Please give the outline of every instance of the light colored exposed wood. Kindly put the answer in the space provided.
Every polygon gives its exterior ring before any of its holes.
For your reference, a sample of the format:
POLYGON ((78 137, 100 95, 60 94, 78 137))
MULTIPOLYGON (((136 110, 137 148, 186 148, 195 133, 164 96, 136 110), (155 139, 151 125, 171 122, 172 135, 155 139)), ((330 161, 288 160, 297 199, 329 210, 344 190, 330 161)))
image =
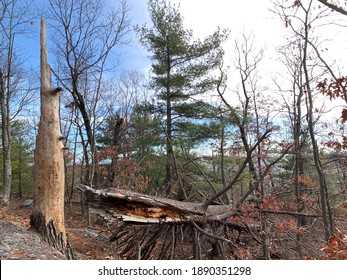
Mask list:
POLYGON ((90 213, 96 213, 109 220, 119 219, 124 222, 145 223, 162 223, 179 222, 218 219, 222 218, 226 213, 228 217, 235 213, 233 209, 226 205, 211 205, 205 210, 200 203, 184 202, 160 197, 156 197, 148 195, 120 189, 112 188, 96 190, 81 184, 77 184, 76 188, 85 194, 89 203, 90 213))
POLYGON ((31 217, 31 225, 43 234, 44 239, 53 246, 58 248, 61 251, 65 251, 67 244, 66 234, 64 222, 64 167, 62 135, 60 128, 59 99, 58 93, 63 90, 60 88, 51 88, 51 70, 48 61, 48 53, 46 43, 46 27, 43 17, 41 23, 40 41, 41 49, 40 57, 41 57, 40 65, 41 69, 41 91, 40 95, 41 101, 40 108, 41 112, 40 121, 36 142, 34 165, 35 178, 34 183, 33 209, 31 217))
MULTIPOLYGON (((110 188, 97 190, 85 185, 78 184, 74 187, 83 193, 88 202, 88 210, 90 214, 96 214, 101 216, 106 220, 113 222, 119 220, 125 222, 146 224, 169 223, 201 222, 226 221, 233 216, 242 216, 242 213, 229 205, 210 205, 205 209, 203 203, 184 202, 165 198, 152 196, 122 189, 110 188)), ((269 209, 258 210, 262 213, 267 214, 313 217, 319 217, 313 214, 298 213, 287 211, 276 211, 269 209)))

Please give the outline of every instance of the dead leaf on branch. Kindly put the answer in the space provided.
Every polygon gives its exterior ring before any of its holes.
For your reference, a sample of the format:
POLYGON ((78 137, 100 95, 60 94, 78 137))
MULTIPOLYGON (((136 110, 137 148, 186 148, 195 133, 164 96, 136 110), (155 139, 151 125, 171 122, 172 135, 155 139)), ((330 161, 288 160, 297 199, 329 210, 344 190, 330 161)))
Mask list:
POLYGON ((342 118, 342 123, 345 123, 347 120, 347 107, 345 107, 342 111, 341 120, 342 118))

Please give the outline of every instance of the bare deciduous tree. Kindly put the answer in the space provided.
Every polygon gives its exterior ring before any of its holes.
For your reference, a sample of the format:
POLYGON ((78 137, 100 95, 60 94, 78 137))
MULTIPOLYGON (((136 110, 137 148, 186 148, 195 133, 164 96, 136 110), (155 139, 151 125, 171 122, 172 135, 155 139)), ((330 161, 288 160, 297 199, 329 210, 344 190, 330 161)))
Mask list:
POLYGON ((334 232, 335 228, 330 207, 329 194, 326 176, 327 176, 323 166, 318 139, 316 134, 317 122, 314 117, 316 93, 315 88, 319 80, 323 77, 326 72, 331 73, 330 67, 321 56, 317 48, 318 45, 316 32, 322 21, 324 21, 331 13, 330 9, 326 7, 314 14, 314 1, 311 0, 304 3, 298 2, 292 7, 278 1, 275 3, 276 9, 276 13, 283 19, 286 27, 290 29, 297 41, 296 47, 301 51, 298 55, 300 62, 300 79, 302 79, 300 85, 306 104, 306 108, 307 112, 306 117, 308 128, 308 134, 310 138, 312 149, 314 164, 318 178, 319 192, 319 199, 323 222, 324 236, 327 241, 334 232), (317 62, 322 61, 323 67, 317 62))
POLYGON ((15 39, 19 35, 28 33, 30 24, 34 16, 27 11, 30 11, 29 4, 15 0, 0 0, 0 103, 1 119, 3 168, 2 172, 3 180, 3 186, 0 197, 2 205, 8 206, 10 197, 11 189, 12 170, 11 163, 11 121, 22 111, 24 107, 32 98, 32 86, 26 86, 27 89, 23 89, 24 80, 28 78, 23 75, 23 62, 20 58, 15 47, 15 39))
MULTIPOLYGON (((86 143, 83 143, 84 155, 84 160, 87 166, 87 170, 85 180, 92 185, 94 168, 95 144, 95 131, 97 119, 97 114, 98 104, 103 90, 102 85, 105 71, 109 70, 115 66, 115 63, 109 63, 110 56, 118 45, 125 42, 125 36, 129 29, 129 22, 127 18, 127 13, 128 9, 125 1, 120 1, 120 5, 118 9, 110 9, 110 12, 105 15, 106 7, 106 2, 99 0, 96 1, 92 0, 49 0, 52 26, 54 31, 53 40, 56 43, 54 51, 56 56, 58 65, 57 78, 64 88, 70 93, 74 103, 80 112, 83 120, 83 127, 86 138, 86 143)), ((116 55, 112 57, 116 61, 116 55)))

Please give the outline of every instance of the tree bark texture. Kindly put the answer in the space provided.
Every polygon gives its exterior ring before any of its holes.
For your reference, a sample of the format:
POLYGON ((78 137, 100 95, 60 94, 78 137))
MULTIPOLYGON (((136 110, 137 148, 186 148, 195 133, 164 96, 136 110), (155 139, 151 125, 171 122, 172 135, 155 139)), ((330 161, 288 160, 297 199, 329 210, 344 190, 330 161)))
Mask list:
POLYGON ((12 169, 11 168, 11 156, 10 152, 11 148, 10 125, 8 112, 8 108, 6 100, 4 77, 2 70, 0 68, 0 99, 1 121, 2 139, 3 161, 3 169, 2 173, 3 177, 3 188, 1 194, 1 204, 6 207, 8 207, 9 203, 11 188, 12 169))
POLYGON ((67 240, 64 221, 64 181, 63 138, 60 129, 59 102, 59 92, 63 89, 59 88, 53 89, 51 86, 51 70, 48 64, 48 53, 46 45, 46 25, 42 17, 40 37, 41 51, 40 55, 41 59, 40 65, 41 71, 41 91, 40 95, 41 99, 41 114, 36 143, 34 158, 34 186, 33 209, 31 217, 31 226, 39 231, 43 236, 44 240, 64 253, 68 258, 72 258, 72 252, 67 240))
POLYGON ((309 133, 312 144, 313 157, 314 161, 315 168, 317 172, 319 184, 320 198, 320 204, 322 212, 323 224, 325 238, 327 242, 334 233, 334 226, 331 214, 328 193, 326 178, 322 165, 315 133, 315 126, 313 118, 313 101, 311 85, 311 81, 309 75, 309 67, 307 62, 310 26, 308 13, 307 11, 305 20, 304 39, 305 39, 303 47, 303 59, 302 59, 305 83, 305 88, 307 100, 307 120, 309 133))

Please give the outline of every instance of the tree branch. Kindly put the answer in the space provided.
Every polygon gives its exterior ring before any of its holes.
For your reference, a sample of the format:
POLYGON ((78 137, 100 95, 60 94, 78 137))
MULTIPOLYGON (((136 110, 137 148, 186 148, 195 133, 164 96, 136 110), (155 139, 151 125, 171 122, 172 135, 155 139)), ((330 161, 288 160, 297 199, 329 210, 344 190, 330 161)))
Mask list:
POLYGON ((310 214, 301 213, 289 211, 277 211, 269 209, 262 209, 261 212, 264 213, 276 214, 283 215, 288 215, 296 217, 308 217, 317 218, 321 217, 320 215, 310 214))
POLYGON ((222 241, 229 243, 231 243, 235 248, 235 244, 230 240, 223 237, 211 234, 207 232, 201 228, 193 221, 191 223, 194 227, 195 228, 202 233, 207 236, 214 239, 222 241))
POLYGON ((208 206, 212 204, 214 200, 220 196, 233 187, 233 186, 237 181, 243 172, 249 162, 250 159, 253 151, 257 148, 262 141, 268 137, 272 130, 268 128, 264 133, 250 149, 248 153, 247 151, 247 156, 244 160, 239 170, 235 175, 234 178, 230 181, 228 185, 215 194, 209 199, 205 201, 202 205, 202 209, 207 209, 208 206))
POLYGON ((347 11, 341 7, 338 6, 325 0, 317 0, 321 3, 335 11, 344 15, 347 16, 347 11))

